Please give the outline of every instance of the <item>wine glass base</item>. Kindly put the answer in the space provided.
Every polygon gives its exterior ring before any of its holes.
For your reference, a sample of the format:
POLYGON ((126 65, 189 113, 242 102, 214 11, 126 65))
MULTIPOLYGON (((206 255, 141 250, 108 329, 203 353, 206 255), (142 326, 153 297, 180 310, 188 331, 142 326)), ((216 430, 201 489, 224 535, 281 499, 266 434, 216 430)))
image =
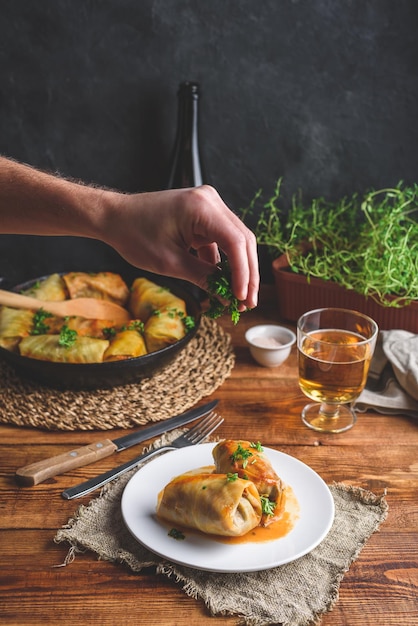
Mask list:
POLYGON ((338 407, 338 411, 335 416, 327 416, 320 412, 321 406, 319 403, 313 403, 305 406, 302 412, 302 420, 305 425, 314 430, 319 432, 336 433, 343 432, 353 427, 356 422, 356 416, 354 412, 350 407, 342 405, 338 407))

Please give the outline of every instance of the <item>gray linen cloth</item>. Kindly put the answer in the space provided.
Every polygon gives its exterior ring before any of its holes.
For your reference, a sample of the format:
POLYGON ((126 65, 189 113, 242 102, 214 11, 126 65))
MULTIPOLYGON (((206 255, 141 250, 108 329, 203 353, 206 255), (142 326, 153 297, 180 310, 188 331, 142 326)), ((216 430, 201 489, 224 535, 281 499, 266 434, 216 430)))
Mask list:
POLYGON ((372 361, 366 386, 354 405, 355 410, 361 412, 371 410, 388 415, 403 415, 418 417, 418 335, 399 329, 385 331, 380 331, 376 348, 372 361))

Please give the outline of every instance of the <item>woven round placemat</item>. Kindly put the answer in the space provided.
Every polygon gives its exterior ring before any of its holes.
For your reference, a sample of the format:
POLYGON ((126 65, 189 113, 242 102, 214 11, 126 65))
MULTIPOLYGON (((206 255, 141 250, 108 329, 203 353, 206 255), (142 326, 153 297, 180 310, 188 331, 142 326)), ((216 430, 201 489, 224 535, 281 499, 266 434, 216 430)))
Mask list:
POLYGON ((129 428, 150 422, 169 418, 190 408, 202 398, 214 392, 231 373, 235 360, 230 336, 212 319, 202 317, 199 329, 195 336, 173 362, 156 375, 133 384, 113 388, 90 391, 56 390, 19 377, 7 363, 0 362, 0 422, 22 426, 28 426, 51 430, 106 430, 114 428, 129 428))

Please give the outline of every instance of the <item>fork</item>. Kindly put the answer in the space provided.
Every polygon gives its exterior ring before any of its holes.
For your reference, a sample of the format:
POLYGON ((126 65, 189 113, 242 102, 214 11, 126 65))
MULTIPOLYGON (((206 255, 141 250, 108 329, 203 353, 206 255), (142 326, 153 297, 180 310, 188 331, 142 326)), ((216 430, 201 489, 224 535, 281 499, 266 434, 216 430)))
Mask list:
POLYGON ((62 492, 63 499, 72 499, 80 497, 89 493, 115 479, 119 477, 131 469, 142 463, 143 461, 163 452, 198 444, 202 442, 225 420, 215 412, 212 412, 203 418, 193 427, 178 437, 168 445, 164 445, 148 452, 144 453, 125 463, 96 477, 79 484, 62 492))

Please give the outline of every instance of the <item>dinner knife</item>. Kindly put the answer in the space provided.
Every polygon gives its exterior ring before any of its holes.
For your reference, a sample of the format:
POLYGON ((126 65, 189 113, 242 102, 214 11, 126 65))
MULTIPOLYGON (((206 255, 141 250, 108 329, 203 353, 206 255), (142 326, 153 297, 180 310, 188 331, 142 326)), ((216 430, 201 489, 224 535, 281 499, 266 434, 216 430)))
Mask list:
POLYGON ((119 452, 139 443, 158 435, 184 425, 211 412, 218 405, 218 400, 214 400, 201 406, 196 407, 176 416, 147 427, 112 440, 106 439, 87 445, 53 457, 39 461, 18 469, 14 475, 20 484, 27 486, 33 486, 50 478, 66 472, 72 469, 86 465, 111 455, 115 452, 119 452))
POLYGON ((159 445, 154 449, 144 453, 116 467, 75 486, 69 488, 62 492, 62 497, 67 500, 84 496, 114 480, 145 461, 145 460, 170 450, 179 449, 191 445, 196 445, 206 439, 224 421, 222 417, 212 412, 187 433, 178 437, 168 445, 159 445))

